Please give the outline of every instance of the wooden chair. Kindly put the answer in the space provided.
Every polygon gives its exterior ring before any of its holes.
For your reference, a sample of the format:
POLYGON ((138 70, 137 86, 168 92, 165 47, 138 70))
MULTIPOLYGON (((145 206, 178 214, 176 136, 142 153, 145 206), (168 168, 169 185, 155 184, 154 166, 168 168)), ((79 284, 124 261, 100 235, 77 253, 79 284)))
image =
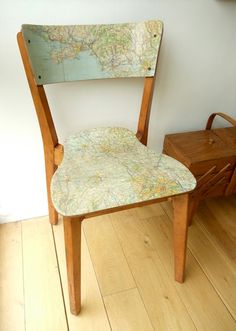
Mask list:
POLYGON ((105 25, 44 26, 24 25, 17 36, 19 46, 25 70, 40 125, 44 147, 50 224, 56 224, 59 212, 63 217, 71 313, 78 314, 81 308, 80 285, 80 260, 81 254, 80 241, 82 220, 89 217, 158 202, 172 198, 174 209, 174 245, 175 279, 183 283, 185 263, 189 205, 187 192, 193 190, 196 184, 195 179, 186 167, 177 161, 163 154, 159 154, 147 148, 148 128, 157 62, 163 27, 160 21, 153 20, 140 23, 105 25), (69 137, 64 146, 59 143, 43 85, 47 84, 92 79, 116 78, 120 77, 144 77, 144 87, 138 124, 137 135, 127 129, 121 128, 100 128, 82 131, 69 137))

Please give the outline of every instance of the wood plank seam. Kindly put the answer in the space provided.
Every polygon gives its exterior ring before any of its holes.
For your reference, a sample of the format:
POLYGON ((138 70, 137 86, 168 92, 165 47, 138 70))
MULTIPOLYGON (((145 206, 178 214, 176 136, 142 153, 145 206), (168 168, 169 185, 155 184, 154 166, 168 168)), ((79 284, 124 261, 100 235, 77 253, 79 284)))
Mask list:
POLYGON ((21 247, 22 263, 22 271, 23 287, 23 291, 24 307, 24 327, 26 331, 26 321, 25 304, 25 283, 24 278, 25 280, 24 273, 24 260, 23 247, 23 243, 22 226, 22 221, 20 221, 21 237, 21 247))
MULTIPOLYGON (((215 287, 211 280, 206 271, 205 271, 197 257, 195 256, 193 250, 189 247, 187 247, 188 251, 189 251, 193 258, 199 266, 201 270, 209 282, 219 298, 222 303, 226 308, 233 320, 236 321, 234 317, 230 311, 227 305, 222 298, 219 293, 216 286, 215 287)), ((193 320, 187 306, 185 305, 184 301, 181 300, 181 296, 180 299, 185 307, 196 328, 197 329, 198 329, 193 320)), ((168 218, 168 220, 172 223, 170 218, 168 214, 165 209, 165 208, 162 207, 162 204, 161 206, 163 209, 168 218)), ((207 228, 206 230, 205 228, 206 232, 208 232, 207 228)), ((214 243, 214 246, 218 248, 214 243)))
POLYGON ((53 241, 55 253, 57 263, 57 267, 59 278, 61 290, 63 303, 65 315, 67 327, 68 330, 66 331, 69 331, 69 324, 68 319, 66 306, 65 301, 65 297, 63 289, 62 280, 61 274, 59 261, 58 256, 57 248, 56 243, 55 236, 53 228, 53 225, 51 225, 51 228, 53 241))
MULTIPOLYGON (((228 262, 226 262, 229 266, 231 269, 231 264, 228 257, 219 245, 215 245, 217 244, 212 239, 210 234, 208 230, 204 225, 197 223, 196 224, 196 225, 206 236, 211 244, 219 253, 219 254, 224 256, 224 259, 228 262)), ((193 252, 190 247, 189 249, 195 258, 200 266, 202 270, 208 279, 215 291, 218 295, 225 306, 234 320, 236 321, 236 320, 228 305, 228 304, 223 295, 221 295, 221 294, 217 286, 218 285, 215 285, 211 278, 208 274, 208 272, 204 270, 204 268, 201 264, 197 257, 195 257, 193 252)), ((234 272, 235 271, 232 267, 232 271, 234 272)))
POLYGON ((134 282, 136 285, 137 290, 141 299, 146 312, 150 322, 153 329, 154 331, 155 329, 155 328, 153 324, 152 319, 150 318, 148 310, 145 303, 143 299, 143 297, 140 292, 140 290, 133 273, 132 271, 132 267, 131 269, 130 266, 124 250, 121 242, 118 235, 116 230, 114 226, 112 221, 111 220, 112 226, 115 232, 121 247, 123 253, 128 266, 131 274, 133 278, 134 282))
POLYGON ((200 228, 202 232, 204 232, 207 237, 211 243, 215 248, 221 255, 225 255, 225 259, 227 260, 227 264, 231 267, 230 259, 229 258, 225 253, 223 249, 222 250, 221 246, 217 245, 213 239, 212 240, 212 236, 208 229, 202 224, 198 222, 197 221, 196 226, 200 228))
MULTIPOLYGON (((201 255, 199 255, 197 249, 196 242, 190 241, 191 246, 190 246, 189 250, 189 254, 194 258, 197 263, 198 269, 200 265, 199 273, 201 269, 202 278, 203 276, 205 279, 205 284, 206 284, 208 288, 212 288, 212 289, 209 293, 215 294, 214 295, 216 300, 217 297, 217 304, 219 308, 219 302, 220 302, 221 309, 223 309, 225 315, 226 314, 232 319, 232 323, 234 323, 235 319, 227 308, 227 303, 223 300, 225 291, 222 293, 222 292, 217 293, 217 288, 222 289, 217 285, 220 283, 215 282, 215 278, 213 277, 212 276, 212 270, 214 271, 214 269, 209 269, 208 270, 207 263, 206 265, 207 261, 205 258, 205 261, 200 259, 201 255)), ((201 238, 201 234, 200 232, 196 232, 196 228, 201 229, 198 231, 201 231, 207 238, 205 239, 209 240, 209 244, 205 248, 211 247, 215 249, 215 254, 217 253, 216 251, 218 251, 221 256, 221 259, 226 258, 227 262, 226 266, 229 265, 234 271, 234 266, 233 261, 227 255, 221 245, 219 245, 213 233, 209 231, 207 227, 205 227, 203 222, 201 219, 201 222, 196 222, 196 226, 193 227, 194 233, 196 233, 195 238, 199 238, 196 235, 198 234, 200 239, 201 238)), ((203 324, 200 323, 200 327, 194 316, 195 316, 193 309, 194 309, 194 305, 193 307, 190 299, 190 301, 186 300, 185 296, 181 296, 182 291, 178 292, 177 290, 176 293, 180 299, 183 304, 184 308, 190 317, 195 327, 195 328, 199 330, 204 329, 204 318, 203 320, 203 324), (194 322, 195 320, 196 324, 194 322), (195 326, 197 325, 198 327, 195 326)), ((168 216, 168 222, 166 223, 170 224, 172 218, 171 217, 170 210, 167 208, 163 208, 163 205, 158 205, 164 210, 164 214, 168 216)), ((171 274, 171 270, 169 269, 168 264, 163 264, 163 261, 161 261, 162 265, 163 265, 165 270, 164 273, 166 273, 169 279, 171 274)), ((228 328, 217 328, 217 321, 212 324, 214 324, 216 328, 215 330, 235 330, 232 326, 228 328)), ((195 281, 195 285, 193 282, 192 287, 188 289, 194 290, 195 286, 195 290, 197 291, 199 290, 198 285, 195 281)), ((107 312, 105 307, 107 323, 110 323, 107 312)), ((215 316, 216 319, 218 315, 213 315, 209 317, 208 322, 209 323, 211 319, 215 316)), ((115 228, 117 234, 119 229, 120 228, 116 228, 115 223, 111 225, 115 228)), ((21 247, 23 253, 23 243, 24 239, 22 235, 21 233, 22 249, 21 247)), ((214 309, 214 305, 212 308, 212 306, 208 308, 211 308, 209 314, 210 314, 210 316, 214 309)), ((36 307, 40 309, 40 308, 37 304, 37 296, 35 299, 35 303, 36 307)), ((175 283, 175 286, 176 290, 180 289, 179 285, 175 283)), ((138 218, 141 219, 147 220, 148 216, 142 217, 144 216, 138 218)), ((22 221, 21 223, 20 221, 21 228, 21 232, 22 234, 23 228, 22 221)), ((30 271, 29 267, 23 271, 26 272, 30 272, 30 271)), ((232 204, 233 202, 232 208, 234 205, 234 201, 236 200, 230 200, 232 204)), ((219 322, 222 317, 219 313, 219 322)), ((29 318, 28 314, 23 317, 28 318, 29 318)), ((158 246, 155 247, 155 252, 157 252, 157 248, 158 246)), ((186 284, 186 288, 188 288, 188 283, 187 281, 186 284)), ((22 258, 22 265, 24 265, 24 261, 22 258)), ((129 254, 124 256, 126 257, 129 258, 129 254)), ((100 292, 99 295, 101 295, 101 299, 104 299, 103 298, 100 292)), ((59 248, 59 247, 56 246, 57 252, 59 248)), ((127 253, 125 249, 125 246, 121 246, 124 247, 124 251, 127 253)), ((161 255, 159 251, 158 252, 159 257, 161 255)), ((204 295, 202 295, 202 299, 204 300, 204 295)), ((137 217, 132 215, 132 219, 133 218, 137 217)), ((117 235, 118 239, 123 237, 120 237, 117 235)), ((42 319, 46 318, 42 315, 42 319)), ((55 233, 56 228, 53 228, 55 233)), ((203 302, 203 305, 206 305, 206 303, 203 302)), ((63 282, 63 287, 65 284, 65 282, 63 282)), ((184 286, 185 288, 185 284, 180 286, 184 286)), ((186 293, 189 291, 183 291, 186 293)), ((231 295, 234 295, 233 291, 231 295)), ((73 330, 72 326, 70 326, 72 329, 70 330, 73 330)), ((35 233, 37 239, 37 232, 36 234, 35 233)), ((129 262, 129 266, 132 266, 131 265, 129 262)), ((171 227, 168 225, 169 229, 171 227)), ((197 240, 197 243, 200 243, 200 241, 198 242, 197 240)), ((26 322, 28 325, 28 320, 26 322)), ((219 325, 221 325, 222 326, 223 325, 219 323, 219 325)), ((132 220, 135 222, 135 219, 132 220)), ((201 316, 198 317, 201 319, 201 316)), ((26 276, 27 280, 28 276, 26 276)), ((23 280, 24 282, 24 278, 23 276, 23 280)), ((4 320, 4 316, 3 314, 3 318, 4 320)), ((130 262, 130 259, 128 259, 129 261, 130 262)), ((211 328, 208 329, 212 330, 211 328)), ((221 206, 224 207, 224 205, 221 206)), ((89 315, 88 318, 90 318, 89 315)), ((157 299, 158 301, 158 296, 157 299)))
POLYGON ((83 227, 83 221, 82 223, 82 231, 84 235, 86 246, 87 244, 88 251, 90 258, 90 259, 92 263, 93 270, 95 275, 99 290, 103 305, 107 318, 109 325, 111 331, 112 329, 111 324, 108 314, 104 301, 103 296, 101 290, 100 284, 99 283, 97 274, 93 264, 93 262, 90 250, 88 243, 87 237, 83 227))
MULTIPOLYGON (((187 313, 193 324, 196 329, 197 331, 198 329, 194 321, 188 308, 183 300, 182 299, 180 294, 179 296, 179 292, 176 290, 176 294, 178 297, 180 301, 181 301, 187 312, 187 313)), ((162 206, 162 204, 160 204, 161 207, 164 211, 165 215, 169 221, 173 226, 173 218, 170 218, 166 211, 162 206)), ((168 271, 163 263, 162 262, 162 267, 165 271, 168 278, 169 277, 172 281, 172 278, 168 271)), ((161 262, 161 259, 160 254, 156 248, 154 250, 161 262)), ((140 217, 141 221, 142 219, 144 220, 150 218, 148 217, 140 217)), ((176 288, 176 285, 174 281, 174 287, 176 288)), ((154 216, 150 216, 151 219, 154 216)), ((184 284, 181 284, 181 286, 184 286, 184 284)), ((187 246, 187 250, 190 251, 188 248, 187 246)), ((194 255, 193 257, 195 258, 194 255)), ((159 217, 158 215, 157 217, 159 217)), ((186 254, 187 256, 187 253, 186 254)), ((141 297, 142 299, 142 296, 141 297)))
POLYGON ((132 269, 129 264, 124 250, 121 242, 118 235, 116 230, 114 226, 112 221, 111 220, 112 227, 114 231, 115 232, 119 243, 121 248, 127 264, 129 268, 131 274, 135 284, 136 284, 136 287, 143 304, 144 308, 146 312, 150 322, 153 328, 153 330, 155 330, 154 326, 150 317, 145 303, 141 294, 137 283, 135 279, 134 275, 132 271, 132 269))
POLYGON ((121 290, 114 292, 102 295, 103 298, 108 297, 114 295, 120 294, 124 292, 128 292, 126 291, 137 289, 137 286, 129 288, 122 290, 121 290))
MULTIPOLYGON (((226 308, 233 320, 235 320, 235 318, 230 310, 230 308, 228 304, 223 295, 221 296, 220 290, 218 290, 217 285, 214 284, 214 279, 213 281, 207 270, 205 270, 197 256, 195 256, 194 251, 189 245, 188 249, 191 254, 208 280, 211 285, 222 303, 226 308)), ((230 261, 230 260, 221 247, 218 245, 216 243, 212 238, 212 237, 208 229, 201 223, 197 222, 196 221, 195 226, 199 228, 207 238, 212 246, 218 251, 220 255, 224 256, 224 260, 225 258, 229 267, 232 268, 230 261)), ((164 210, 169 220, 171 221, 171 219, 165 208, 161 205, 162 209, 164 210)), ((232 269, 232 272, 234 272, 234 269, 232 269)))
POLYGON ((226 308, 233 320, 236 321, 236 320, 232 314, 229 308, 227 303, 225 302, 220 294, 219 290, 218 290, 217 286, 215 286, 208 274, 202 266, 200 262, 196 256, 195 256, 193 251, 192 251, 190 247, 189 250, 198 264, 204 274, 213 288, 219 298, 223 304, 226 308))

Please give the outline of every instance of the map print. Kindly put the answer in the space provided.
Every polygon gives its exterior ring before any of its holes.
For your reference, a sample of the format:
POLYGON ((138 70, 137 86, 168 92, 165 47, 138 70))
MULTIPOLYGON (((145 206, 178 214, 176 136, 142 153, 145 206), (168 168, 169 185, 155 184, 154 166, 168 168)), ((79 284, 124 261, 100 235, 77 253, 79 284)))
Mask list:
POLYGON ((159 154, 152 150, 141 144, 132 131, 124 128, 96 128, 94 129, 84 130, 68 137, 65 143, 64 157, 62 162, 53 176, 51 184, 51 194, 53 203, 58 212, 63 216, 81 215, 92 212, 149 200, 171 196, 190 191, 194 189, 196 185, 196 180, 188 169, 182 164, 176 160, 164 154, 159 154))
POLYGON ((61 82, 101 78, 130 77, 145 77, 154 76, 156 67, 156 63, 162 34, 162 22, 155 20, 138 23, 113 24, 101 25, 79 25, 57 26, 35 25, 22 25, 22 31, 27 48, 31 59, 31 63, 35 78, 38 85, 61 82))

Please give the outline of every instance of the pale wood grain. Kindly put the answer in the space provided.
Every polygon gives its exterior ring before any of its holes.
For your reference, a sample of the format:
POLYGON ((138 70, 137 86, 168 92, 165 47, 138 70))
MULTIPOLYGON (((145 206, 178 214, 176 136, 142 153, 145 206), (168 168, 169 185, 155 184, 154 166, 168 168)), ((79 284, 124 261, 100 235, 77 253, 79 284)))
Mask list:
MULTIPOLYGON (((188 251, 188 257, 187 276, 184 284, 179 284, 175 281, 175 286, 181 299, 189 313, 198 330, 234 330, 236 325, 231 315, 219 297, 211 283, 209 282, 208 278, 202 270, 192 254, 188 251)), ((152 242, 158 252, 160 258, 168 274, 172 275, 172 247, 171 243, 172 235, 172 225, 169 219, 163 217, 152 217, 145 220, 146 227, 146 231, 149 235, 152 242)))
POLYGON ((130 217, 127 212, 123 212, 116 215, 116 217, 112 217, 112 222, 120 241, 129 265, 139 290, 148 312, 152 324, 156 330, 171 330, 175 331, 190 330, 196 330, 196 329, 175 287, 175 283, 173 280, 173 275, 168 275, 158 255, 154 244, 150 239, 150 235, 143 219, 136 217, 130 217))
POLYGON ((109 215, 108 215, 94 219, 84 221, 84 229, 90 252, 94 267, 96 272, 102 295, 106 295, 136 287, 136 286, 120 245, 109 218, 109 215))
MULTIPOLYGON (((236 196, 231 196, 226 198, 225 197, 210 199, 208 199, 203 202, 201 202, 197 211, 197 216, 195 216, 195 223, 199 225, 204 229, 204 233, 208 235, 215 244, 223 250, 225 255, 235 264, 236 262, 236 238, 235 234, 236 204, 236 196), (214 207, 217 209, 214 212, 214 207)), ((169 203, 161 203, 162 206, 171 218, 172 212, 169 203)))
POLYGON ((212 234, 217 242, 222 248, 230 258, 236 262, 236 206, 236 195, 226 198, 209 199, 205 201, 206 205, 199 210, 199 220, 204 227, 206 228, 207 232, 212 234))
MULTIPOLYGON (((231 222, 234 222, 236 213, 236 207, 235 209, 235 213, 233 213, 234 206, 230 206, 230 202, 233 201, 232 198, 218 198, 213 200, 211 199, 207 200, 199 209, 195 217, 195 223, 189 231, 189 236, 188 245, 192 253, 199 263, 207 276, 229 310, 236 320, 236 297, 234 289, 236 289, 236 268, 231 258, 225 253, 225 249, 229 244, 225 238, 220 242, 219 238, 214 237, 219 233, 222 239, 233 226, 231 222), (206 205, 213 204, 215 207, 214 212, 218 211, 218 217, 214 217, 208 212, 206 205), (213 231, 207 231, 208 222, 210 222, 211 230, 213 231), (221 230, 217 230, 219 223, 222 227, 221 230), (226 217, 228 220, 228 224, 224 222, 226 217), (214 205, 218 200, 218 207, 214 205), (225 214, 221 212, 225 210, 225 214)), ((171 205, 167 203, 163 203, 162 205, 170 216, 172 215, 171 205)), ((236 244, 231 243, 230 248, 234 247, 233 251, 236 250, 236 244)))
POLYGON ((149 331, 153 330, 153 329, 148 316, 141 298, 139 294, 137 289, 131 289, 103 297, 109 317, 111 325, 113 331, 149 331))
POLYGON ((236 268, 230 261, 219 246, 215 245, 205 233, 196 220, 196 225, 191 228, 189 232, 189 247, 191 251, 199 263, 214 287, 233 316, 236 320, 236 268))
POLYGON ((25 310, 26 324, 26 331, 63 331, 67 330, 67 326, 59 277, 51 227, 46 216, 45 218, 22 222, 23 257, 24 265, 25 310))
POLYGON ((24 302, 23 283, 22 260, 22 252, 21 229, 21 222, 13 223, 0 225, 0 331, 9 331, 14 330, 21 331, 25 330, 24 321, 24 302))
POLYGON ((67 280, 67 276, 64 241, 64 232, 61 219, 59 219, 58 225, 53 228, 60 269, 63 290, 69 326, 70 331, 75 331, 79 330, 84 331, 108 331, 110 328, 105 309, 103 303, 96 277, 88 250, 84 235, 82 230, 81 237, 81 263, 82 267, 81 272, 81 284, 82 282, 81 296, 82 308, 79 316, 70 315, 69 298, 67 280))
MULTIPOLYGON (((104 298, 108 314, 107 318, 95 274, 85 240, 82 233, 82 309, 79 316, 74 316, 69 313, 69 307, 63 231, 62 224, 54 228, 56 244, 69 327, 70 330, 106 331, 110 329, 108 317, 113 328, 128 324, 131 330, 137 328, 137 323, 132 318, 134 310, 144 312, 144 306, 154 330, 167 330, 234 331, 236 326, 231 314, 235 316, 234 304, 236 296, 234 289, 235 280, 234 276, 235 264, 233 257, 228 255, 228 249, 235 249, 234 243, 235 195, 227 198, 215 199, 201 205, 193 225, 189 231, 188 253, 187 276, 184 284, 179 284, 173 281, 172 223, 165 213, 172 217, 171 203, 159 204, 120 212, 90 220, 83 221, 86 228, 89 223, 86 233, 91 252, 100 270, 98 279, 101 284, 109 284, 107 288, 112 290, 121 289, 104 298), (126 274, 128 278, 128 284, 134 286, 135 290, 126 289, 116 285, 125 284, 126 274), (124 310, 123 301, 127 302, 128 311, 124 310), (137 289, 142 301, 137 294, 127 295, 128 292, 137 293, 137 289), (115 272, 121 277, 121 282, 116 279, 115 272), (110 280, 106 273, 107 269, 111 276, 110 280), (231 238, 230 247, 226 239, 231 238), (114 289, 110 284, 115 281, 114 289), (110 254, 114 259, 109 261, 110 254)), ((26 330, 34 331, 67 330, 58 277, 58 270, 53 246, 51 229, 45 217, 40 220, 18 223, 23 225, 24 270, 26 291, 25 306, 26 330)), ((1 286, 6 285, 5 290, 1 288, 1 331, 24 330, 23 317, 23 299, 19 301, 22 291, 21 283, 22 273, 20 265, 21 257, 21 249, 18 224, 15 230, 13 224, 0 225, 0 276, 1 286), (1 230, 9 226, 13 226, 9 231, 1 230)), ((146 320, 146 314, 142 319, 146 320)))
POLYGON ((128 211, 126 215, 129 217, 130 216, 142 218, 153 216, 158 216, 165 215, 165 212, 162 207, 162 203, 156 203, 155 206, 155 208, 152 208, 152 205, 149 205, 145 206, 145 208, 142 207, 133 209, 128 211))

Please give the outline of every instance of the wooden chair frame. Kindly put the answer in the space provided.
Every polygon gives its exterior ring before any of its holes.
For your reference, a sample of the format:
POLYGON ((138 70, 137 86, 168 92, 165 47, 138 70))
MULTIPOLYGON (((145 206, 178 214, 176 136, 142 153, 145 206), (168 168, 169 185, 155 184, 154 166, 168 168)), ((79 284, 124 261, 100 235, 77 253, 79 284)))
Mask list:
MULTIPOLYGON (((48 205, 50 223, 54 225, 58 223, 58 214, 52 203, 50 191, 50 183, 53 175, 63 158, 63 145, 59 144, 57 135, 43 85, 37 85, 34 78, 22 32, 18 32, 17 37, 18 43, 32 96, 36 111, 41 131, 43 141, 45 161, 48 205)), ((81 227, 81 223, 83 219, 124 209, 127 209, 154 203, 163 201, 169 199, 166 197, 119 207, 91 213, 82 216, 64 217, 63 218, 68 280, 71 312, 76 315, 80 312, 81 306, 81 227)), ((174 210, 173 227, 174 249, 175 280, 182 283, 184 280, 184 276, 187 236, 189 213, 189 195, 186 193, 171 197, 174 210)), ((144 80, 144 86, 140 112, 137 131, 136 135, 140 142, 145 145, 147 144, 149 122, 155 79, 155 77, 146 77, 144 80)))

